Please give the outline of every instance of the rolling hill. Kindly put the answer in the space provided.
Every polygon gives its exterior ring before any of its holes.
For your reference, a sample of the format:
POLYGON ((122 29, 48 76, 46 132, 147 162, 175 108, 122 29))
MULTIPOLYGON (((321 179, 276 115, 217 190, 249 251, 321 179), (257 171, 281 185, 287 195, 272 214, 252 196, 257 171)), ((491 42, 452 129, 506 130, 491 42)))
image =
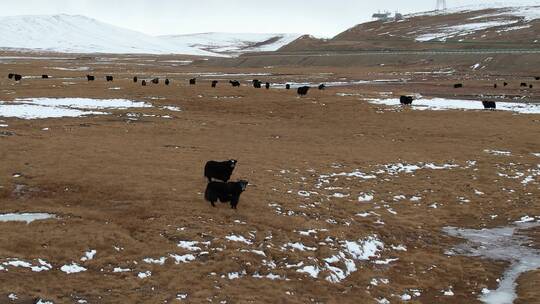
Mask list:
POLYGON ((538 48, 540 44, 540 6, 526 6, 489 8, 475 6, 443 11, 438 11, 405 15, 403 20, 391 21, 376 21, 360 24, 345 31, 330 39, 317 39, 310 36, 303 36, 278 50, 285 52, 310 51, 334 51, 399 49, 408 50, 412 49, 465 48, 538 48))
POLYGON ((74 53, 155 54, 178 54, 202 56, 235 56, 246 52, 265 51, 274 51, 296 39, 300 35, 282 34, 246 34, 224 33, 208 33, 172 36, 153 36, 108 24, 85 16, 60 14, 61 15, 36 15, 0 17, 0 48, 7 49, 17 49, 74 53))

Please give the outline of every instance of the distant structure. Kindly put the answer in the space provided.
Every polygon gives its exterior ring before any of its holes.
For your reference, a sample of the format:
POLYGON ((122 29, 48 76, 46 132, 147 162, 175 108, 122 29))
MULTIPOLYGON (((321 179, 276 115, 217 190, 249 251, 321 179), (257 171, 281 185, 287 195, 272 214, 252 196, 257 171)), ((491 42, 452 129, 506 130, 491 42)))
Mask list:
POLYGON ((447 8, 446 0, 437 0, 436 7, 436 9, 437 11, 442 10, 446 10, 447 8))
POLYGON ((391 13, 389 12, 385 12, 383 13, 380 12, 373 14, 372 18, 374 18, 378 20, 379 21, 384 21, 382 22, 390 21, 391 17, 391 13))
POLYGON ((372 18, 377 19, 377 21, 387 22, 392 21, 399 21, 404 19, 403 15, 397 12, 396 12, 394 16, 391 15, 393 14, 387 11, 382 13, 379 10, 379 12, 372 15, 372 18))

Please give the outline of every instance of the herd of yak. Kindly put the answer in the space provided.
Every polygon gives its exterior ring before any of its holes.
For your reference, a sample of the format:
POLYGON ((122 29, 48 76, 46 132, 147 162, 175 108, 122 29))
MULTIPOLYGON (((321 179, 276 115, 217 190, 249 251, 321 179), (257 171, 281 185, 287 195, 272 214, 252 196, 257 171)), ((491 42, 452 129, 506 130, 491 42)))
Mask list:
MULTIPOLYGON (((307 95, 310 88, 309 86, 302 86, 297 88, 297 93, 302 96, 307 95)), ((23 77, 19 74, 9 73, 7 78, 17 81, 21 81, 23 77)), ((251 82, 254 88, 262 88, 263 84, 261 80, 255 79, 251 82)), ((228 81, 234 87, 240 87, 241 85, 239 81, 235 80, 228 81)), ((108 83, 114 81, 114 77, 109 75, 104 77, 108 83)), ((95 76, 91 75, 86 75, 87 81, 94 81, 96 80, 95 76)), ((220 81, 214 80, 210 83, 212 88, 216 88, 219 82, 220 81)), ((196 77, 189 80, 189 85, 196 85, 197 81, 196 77)), ((159 84, 160 80, 159 78, 155 78, 150 81, 154 84, 159 84)), ((324 90, 326 87, 323 83, 318 86, 318 90, 324 90)), ((264 85, 266 89, 270 89, 271 84, 267 81, 264 85)), ((133 77, 133 83, 138 83, 139 80, 137 76, 133 77)), ((141 84, 143 86, 147 86, 147 81, 142 79, 141 84)), ((164 84, 169 86, 170 80, 165 78, 164 84)), ((291 85, 287 83, 285 87, 287 90, 291 90, 291 85)), ((42 75, 42 79, 48 79, 49 75, 42 75)))
MULTIPOLYGON (((400 96, 400 103, 403 105, 411 105, 414 100, 413 96, 400 96)), ((307 95, 310 89, 310 86, 301 86, 297 88, 298 95, 303 96, 307 95)), ((495 109, 496 106, 495 102, 485 101, 483 102, 485 109, 495 109)), ((9 73, 8 78, 17 81, 21 81, 23 77, 19 74, 9 73)), ((262 88, 263 82, 257 79, 252 80, 253 88, 262 88)), ((229 83, 234 87, 240 87, 241 85, 239 81, 235 80, 230 80, 229 83)), ((534 85, 523 82, 519 86, 523 88, 523 87, 532 89, 534 85)), ((219 82, 220 81, 214 80, 210 83, 212 88, 216 88, 219 82)), ((197 81, 196 77, 189 80, 189 85, 196 85, 197 81)), ((86 75, 87 81, 95 81, 95 76, 91 75, 86 75)), ((453 85, 455 89, 463 88, 463 83, 458 83, 453 85)), ((115 77, 107 75, 105 78, 107 82, 113 81, 115 77)), ((159 84, 159 78, 155 78, 150 81, 154 84, 159 84)), ((326 88, 325 84, 320 84, 318 87, 319 90, 323 90, 326 88)), ((270 89, 271 84, 267 82, 263 84, 266 89, 270 89)), ((147 81, 142 79, 141 84, 143 86, 147 86, 147 81)), ((170 80, 165 78, 164 84, 169 86, 170 80)), ((292 85, 286 84, 284 89, 290 90, 292 85)), ((133 79, 133 83, 138 83, 138 78, 136 75, 133 79)), ((49 75, 42 75, 42 79, 48 79, 49 75)), ((493 86, 495 89, 499 87, 496 82, 493 86)), ((508 86, 508 82, 503 82, 504 87, 508 86)), ((536 80, 540 80, 540 77, 535 77, 536 80)))

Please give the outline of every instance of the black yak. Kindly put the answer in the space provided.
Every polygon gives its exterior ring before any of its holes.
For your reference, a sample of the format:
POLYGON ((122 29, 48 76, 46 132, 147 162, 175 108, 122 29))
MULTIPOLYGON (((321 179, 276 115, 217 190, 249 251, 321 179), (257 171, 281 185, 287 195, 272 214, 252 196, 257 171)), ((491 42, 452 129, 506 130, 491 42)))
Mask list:
POLYGON ((320 84, 318 87, 319 90, 323 90, 327 87, 323 84, 320 84))
POLYGON ((454 88, 463 88, 463 84, 459 83, 460 84, 454 84, 454 88))
POLYGON ((147 84, 146 80, 142 80, 142 86, 146 86, 147 84))
POLYGON ((236 209, 239 202, 240 196, 246 189, 249 181, 242 180, 237 182, 210 182, 207 186, 205 192, 205 200, 209 201, 214 208, 216 203, 219 199, 220 202, 225 203, 230 202, 231 208, 236 209))
POLYGON ((232 86, 233 87, 240 87, 240 82, 235 80, 233 81, 229 81, 229 82, 232 86))
POLYGON ((133 82, 136 83, 138 82, 138 78, 136 75, 133 79, 133 82))
POLYGON ((496 109, 496 102, 492 101, 482 101, 482 103, 484 107, 484 109, 496 109))
POLYGON ((401 96, 400 99, 400 104, 405 105, 411 105, 414 99, 412 96, 401 96))
POLYGON ((13 73, 9 73, 8 76, 9 79, 13 79, 14 75, 13 73))
POLYGON ((210 182, 215 179, 225 182, 229 181, 230 178, 236 166, 237 162, 236 160, 230 160, 221 162, 215 161, 208 161, 205 166, 204 171, 204 175, 208 180, 210 182))
POLYGON ((154 84, 159 84, 159 78, 154 78, 154 80, 153 78, 151 82, 154 84))
POLYGON ((211 87, 214 88, 216 88, 218 83, 218 82, 219 81, 216 80, 212 81, 211 87))
POLYGON ((189 80, 189 84, 192 85, 196 85, 196 78, 193 78, 189 80))
POLYGON ((20 81, 22 78, 22 76, 18 74, 15 74, 14 77, 15 82, 16 81, 20 81))
POLYGON ((165 85, 169 86, 168 85, 170 84, 170 80, 168 79, 165 80, 165 85))
POLYGON ((47 79, 50 77, 48 75, 44 74, 42 75, 42 79, 47 79))
POLYGON ((94 81, 95 80, 95 76, 89 75, 86 76, 88 81, 94 81))
POLYGON ((297 90, 298 95, 303 96, 307 95, 308 92, 310 88, 309 86, 301 86, 303 87, 299 87, 297 90))
POLYGON ((256 79, 252 81, 254 89, 255 88, 256 88, 260 89, 262 86, 262 82, 256 79))
POLYGON ((270 89, 270 83, 268 82, 265 83, 265 88, 268 89, 270 89))
POLYGON ((285 88, 286 90, 290 90, 291 86, 290 84, 286 84, 285 88))
POLYGON ((114 77, 113 79, 113 76, 106 76, 106 81, 109 82, 113 81, 114 77))
POLYGON ((522 83, 521 82, 520 87, 527 87, 527 83, 522 83))

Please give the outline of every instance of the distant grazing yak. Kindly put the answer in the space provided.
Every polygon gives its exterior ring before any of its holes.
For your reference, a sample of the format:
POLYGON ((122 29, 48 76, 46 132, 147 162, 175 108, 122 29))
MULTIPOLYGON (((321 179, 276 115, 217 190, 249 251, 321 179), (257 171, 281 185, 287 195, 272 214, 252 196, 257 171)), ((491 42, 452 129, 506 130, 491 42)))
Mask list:
POLYGON ((483 101, 482 103, 484 107, 484 109, 488 109, 492 110, 496 109, 496 102, 492 101, 483 101))
POLYGON ((233 87, 240 87, 240 82, 236 80, 232 81, 229 81, 229 82, 232 86, 233 87))
POLYGON ((309 86, 301 86, 303 87, 299 87, 297 90, 298 95, 303 96, 307 95, 308 92, 310 88, 309 86))
POLYGON ((106 76, 106 81, 108 82, 112 82, 114 80, 113 76, 106 76))
POLYGON ((530 83, 529 88, 532 89, 533 87, 532 83, 531 85, 530 83))
POLYGON ((535 80, 540 80, 540 77, 535 77, 535 80))
POLYGON ((159 84, 159 78, 154 78, 154 80, 153 78, 151 82, 154 84, 159 84))
POLYGON ((222 182, 210 182, 207 186, 205 192, 205 200, 209 201, 214 208, 216 203, 219 199, 220 202, 225 203, 230 202, 231 208, 236 209, 239 202, 240 196, 246 189, 249 183, 244 180, 236 182, 230 182, 226 183, 222 182))
POLYGON ((89 75, 86 76, 88 81, 94 81, 95 80, 95 76, 89 75))
POLYGON ((253 87, 256 88, 260 89, 262 86, 262 82, 257 79, 255 79, 251 82, 253 83, 253 87))
POLYGON ((527 87, 527 83, 522 82, 520 85, 520 87, 527 87))
POLYGON ((42 75, 42 79, 47 79, 50 77, 48 75, 44 74, 42 75))
POLYGON ((285 85, 286 90, 290 90, 291 86, 290 84, 286 84, 286 87, 285 85))
POLYGON ((168 79, 165 80, 165 85, 169 86, 168 85, 170 84, 170 80, 168 79))
POLYGON ((454 88, 463 88, 463 84, 459 83, 460 84, 454 84, 454 88))
POLYGON ((142 86, 146 86, 147 84, 146 80, 142 80, 142 86))
POLYGON ((318 87, 319 90, 325 90, 326 86, 324 84, 320 84, 318 87))
POLYGON ((215 79, 213 82, 212 80, 211 86, 212 88, 216 88, 218 83, 217 79, 216 81, 215 79))
POLYGON ((412 96, 401 96, 400 99, 400 104, 405 105, 411 105, 414 99, 412 96))
POLYGON ((270 89, 270 83, 268 82, 265 83, 265 88, 268 89, 270 89))
POLYGON ((14 75, 13 73, 9 73, 8 76, 9 79, 13 79, 14 75))
POLYGON ((134 77, 133 78, 133 82, 136 83, 138 82, 138 77, 136 76, 134 77))
POLYGON ((495 89, 499 87, 498 86, 497 84, 494 84, 494 87, 495 89))
POLYGON ((230 178, 237 164, 237 160, 231 160, 219 162, 217 161, 208 161, 205 166, 204 172, 204 176, 208 179, 208 182, 212 182, 213 179, 216 179, 220 181, 227 182, 230 178))
POLYGON ((504 87, 508 86, 508 84, 509 83, 505 82, 503 84, 504 87))
POLYGON ((18 74, 15 74, 14 77, 15 82, 16 81, 20 81, 22 78, 22 76, 18 74))
POLYGON ((193 78, 189 80, 189 84, 192 85, 196 85, 196 78, 193 78))

